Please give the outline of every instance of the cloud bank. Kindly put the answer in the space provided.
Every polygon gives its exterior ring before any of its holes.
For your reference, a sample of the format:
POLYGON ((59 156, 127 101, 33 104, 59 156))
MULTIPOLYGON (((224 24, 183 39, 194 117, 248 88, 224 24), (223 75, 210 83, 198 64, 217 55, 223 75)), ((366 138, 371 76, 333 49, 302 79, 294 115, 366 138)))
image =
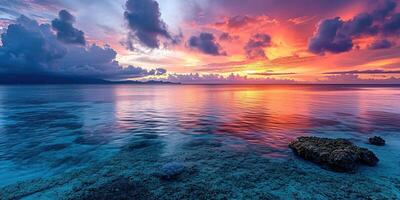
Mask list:
POLYGON ((352 50, 354 45, 353 40, 362 36, 373 36, 380 39, 375 41, 374 43, 370 45, 372 49, 390 48, 392 46, 390 41, 386 38, 400 34, 400 13, 395 13, 397 2, 390 0, 384 0, 376 9, 371 12, 367 12, 361 13, 349 20, 345 21, 338 17, 322 20, 319 24, 314 36, 309 40, 308 49, 315 54, 324 54, 325 52, 336 53, 346 52, 352 50))
POLYGON ((252 78, 235 74, 231 74, 226 77, 219 74, 205 74, 192 73, 188 74, 170 74, 165 78, 161 78, 156 80, 173 82, 187 84, 292 84, 297 83, 293 80, 289 79, 262 78, 252 78))
POLYGON ((167 72, 163 69, 147 70, 142 68, 133 66, 123 67, 115 60, 117 53, 109 45, 99 46, 95 44, 89 45, 85 45, 83 38, 84 33, 72 27, 74 17, 66 11, 60 11, 58 19, 53 20, 52 25, 48 24, 40 24, 34 20, 24 16, 19 17, 15 23, 9 25, 1 35, 2 44, 0 47, 0 75, 4 76, 8 76, 12 75, 16 80, 18 77, 51 75, 58 76, 72 76, 86 78, 111 79, 120 79, 159 75, 167 72))
POLYGON ((356 74, 340 74, 336 75, 332 75, 324 77, 324 79, 321 79, 315 82, 311 82, 311 83, 316 84, 400 84, 400 79, 395 77, 392 77, 384 79, 379 79, 361 78, 360 75, 356 74))

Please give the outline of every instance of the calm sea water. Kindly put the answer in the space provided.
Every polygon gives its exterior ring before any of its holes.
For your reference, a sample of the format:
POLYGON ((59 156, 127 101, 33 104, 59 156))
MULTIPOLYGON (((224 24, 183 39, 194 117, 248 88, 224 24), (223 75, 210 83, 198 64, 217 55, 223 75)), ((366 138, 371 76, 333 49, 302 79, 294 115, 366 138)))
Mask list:
POLYGON ((348 184, 347 188, 356 183, 355 195, 371 190, 378 197, 399 199, 400 177, 400 87, 334 86, 236 86, 178 85, 139 86, 133 85, 62 85, 56 86, 0 86, 0 186, 3 196, 10 192, 21 194, 21 198, 45 198, 64 197, 77 187, 84 188, 81 184, 88 174, 92 177, 103 172, 88 172, 94 168, 107 169, 111 176, 126 176, 140 180, 152 180, 144 187, 158 187, 158 194, 148 194, 164 199, 168 187, 154 175, 162 164, 173 161, 178 161, 190 166, 195 172, 183 176, 181 180, 170 184, 188 194, 187 186, 193 183, 203 191, 211 190, 203 181, 228 184, 212 189, 213 194, 224 194, 229 198, 246 198, 245 194, 262 195, 266 188, 272 197, 285 199, 306 197, 320 199, 332 198, 348 184), (340 137, 350 139, 355 143, 373 150, 382 160, 376 168, 364 167, 355 174, 339 174, 327 171, 294 156, 287 146, 291 140, 303 135, 312 135, 335 138, 340 137), (377 147, 366 144, 367 138, 375 135, 383 136, 389 144, 384 147, 377 147), (23 188, 15 189, 17 185, 33 185, 40 188, 45 180, 58 183, 43 189, 23 188), (285 177, 290 180, 264 178, 255 171, 264 169, 272 176, 285 177), (287 171, 277 171, 272 166, 280 166, 281 170, 288 166, 287 171), (312 181, 312 177, 320 180, 323 175, 325 182, 312 181), (248 180, 246 187, 236 184, 248 180), (307 174, 292 174, 297 170, 307 174), (257 187, 262 193, 254 193, 257 187), (305 187, 307 183, 317 185, 305 187), (378 189, 369 187, 375 184, 378 189), (237 161, 238 158, 250 160, 237 161), (254 176, 261 177, 253 181, 254 176), (340 183, 339 179, 348 181, 340 183))

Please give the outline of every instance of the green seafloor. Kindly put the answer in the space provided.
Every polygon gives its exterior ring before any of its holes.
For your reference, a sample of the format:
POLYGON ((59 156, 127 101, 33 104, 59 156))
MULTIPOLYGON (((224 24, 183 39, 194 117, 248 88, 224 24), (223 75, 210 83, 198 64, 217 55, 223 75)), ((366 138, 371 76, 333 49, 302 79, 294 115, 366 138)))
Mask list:
POLYGON ((8 86, 0 89, 0 132, 0 199, 304 199, 400 199, 400 122, 400 105, 395 103, 400 99, 400 90, 396 88, 339 88, 308 86, 275 87, 255 86, 166 86, 161 88, 154 86, 104 86, 100 88, 93 86, 48 86, 16 87, 8 86), (362 166, 354 173, 340 173, 329 171, 295 156, 287 146, 290 141, 302 135, 336 138, 346 138, 358 145, 371 150, 381 159, 377 167, 362 166), (387 145, 382 147, 369 145, 366 141, 372 134, 386 138, 387 145))

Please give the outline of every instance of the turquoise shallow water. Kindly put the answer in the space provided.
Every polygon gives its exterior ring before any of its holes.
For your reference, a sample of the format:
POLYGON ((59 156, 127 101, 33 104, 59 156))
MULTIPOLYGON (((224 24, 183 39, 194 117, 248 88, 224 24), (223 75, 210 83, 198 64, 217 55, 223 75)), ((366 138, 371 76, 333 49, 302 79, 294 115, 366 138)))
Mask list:
POLYGON ((51 86, 0 86, 0 199, 90 199, 94 194, 122 185, 121 195, 117 199, 133 195, 138 199, 369 199, 400 199, 400 91, 400 87, 330 86, 242 86, 170 85, 149 86, 123 85, 55 85, 51 86), (361 167, 355 174, 343 174, 327 171, 313 164, 297 158, 287 147, 288 143, 297 137, 308 135, 335 138, 339 137, 349 139, 358 145, 372 149, 381 160, 377 167, 361 167), (173 180, 165 180, 159 177, 164 165, 171 162, 185 165, 185 171, 173 180), (374 135, 382 136, 389 143, 383 147, 372 146, 366 143, 367 139, 374 135))

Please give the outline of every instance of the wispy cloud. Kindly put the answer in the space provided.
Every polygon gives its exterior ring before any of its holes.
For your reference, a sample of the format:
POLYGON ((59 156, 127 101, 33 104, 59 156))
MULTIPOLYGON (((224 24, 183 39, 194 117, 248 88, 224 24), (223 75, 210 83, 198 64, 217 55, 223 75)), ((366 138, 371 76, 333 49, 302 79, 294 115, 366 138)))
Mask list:
POLYGON ((377 70, 356 70, 346 71, 342 71, 326 72, 322 74, 332 74, 330 75, 339 74, 400 74, 400 70, 392 70, 392 71, 376 69, 377 70))

